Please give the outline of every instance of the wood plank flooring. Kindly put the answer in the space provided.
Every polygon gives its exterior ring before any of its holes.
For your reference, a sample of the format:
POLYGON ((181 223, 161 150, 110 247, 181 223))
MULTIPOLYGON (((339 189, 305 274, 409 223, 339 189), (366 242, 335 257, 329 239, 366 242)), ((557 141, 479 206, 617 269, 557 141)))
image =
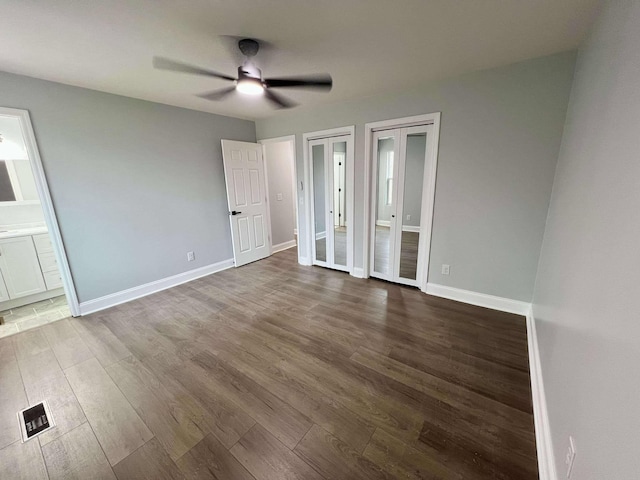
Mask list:
POLYGON ((428 296, 412 288, 297 264, 294 248, 253 264, 232 269, 83 318, 67 319, 0 340, 0 478, 41 479, 76 478, 133 479, 424 479, 537 479, 537 469, 524 318, 428 296), (15 412, 40 399, 48 400, 57 424, 53 430, 22 444, 15 412))

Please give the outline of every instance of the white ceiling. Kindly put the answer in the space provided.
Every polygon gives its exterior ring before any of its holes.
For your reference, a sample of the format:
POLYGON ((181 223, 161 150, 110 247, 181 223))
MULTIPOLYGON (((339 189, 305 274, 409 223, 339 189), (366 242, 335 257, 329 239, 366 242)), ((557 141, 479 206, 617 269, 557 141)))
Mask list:
POLYGON ((210 102, 193 95, 229 85, 226 81, 156 70, 151 67, 152 56, 159 55, 214 69, 234 76, 239 62, 232 57, 219 35, 248 36, 268 41, 274 47, 259 58, 265 77, 329 72, 334 78, 334 87, 330 94, 282 89, 278 91, 308 106, 414 87, 427 81, 577 48, 596 12, 597 0, 185 0, 88 0, 0 0, 0 70, 193 109, 252 119, 279 114, 262 98, 238 97, 222 102, 210 102))

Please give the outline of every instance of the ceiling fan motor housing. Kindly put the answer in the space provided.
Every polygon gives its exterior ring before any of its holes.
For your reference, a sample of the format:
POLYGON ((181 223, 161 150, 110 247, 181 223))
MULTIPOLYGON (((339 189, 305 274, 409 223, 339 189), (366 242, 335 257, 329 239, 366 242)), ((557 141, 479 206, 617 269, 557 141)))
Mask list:
POLYGON ((256 40, 250 39, 242 39, 238 41, 238 46, 243 55, 249 57, 253 57, 258 53, 259 49, 259 44, 256 40))

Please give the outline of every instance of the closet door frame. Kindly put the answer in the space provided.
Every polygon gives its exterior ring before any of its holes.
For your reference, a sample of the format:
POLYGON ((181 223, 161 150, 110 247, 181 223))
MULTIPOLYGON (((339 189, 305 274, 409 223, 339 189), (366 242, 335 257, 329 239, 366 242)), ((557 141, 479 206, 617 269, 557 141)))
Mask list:
MULTIPOLYGON (((354 238, 354 150, 355 126, 346 126, 333 129, 304 133, 303 139, 304 175, 306 185, 301 185, 304 194, 305 206, 305 222, 306 250, 309 256, 307 265, 316 265, 348 272, 353 276, 354 238), (332 148, 331 143, 346 141, 346 154, 345 158, 346 164, 346 204, 345 209, 347 221, 346 249, 347 265, 336 265, 334 261, 333 242, 333 228, 330 235, 327 227, 327 261, 316 261, 315 242, 315 222, 313 187, 312 146, 324 142, 325 176, 325 199, 327 190, 331 193, 331 202, 333 193, 330 187, 333 182, 333 176, 329 174, 329 169, 325 167, 331 159, 332 148), (329 243, 329 237, 331 241, 331 251, 329 243)), ((333 225, 333 217, 325 209, 326 225, 333 225), (331 216, 330 224, 328 223, 331 216)))
MULTIPOLYGON (((427 126, 427 143, 425 165, 425 180, 423 187, 421 222, 417 271, 417 277, 415 281, 406 279, 398 282, 419 287, 425 294, 427 289, 433 218, 440 125, 440 112, 370 123, 365 124, 365 180, 364 205, 365 209, 363 251, 364 264, 361 274, 365 279, 370 277, 374 267, 373 260, 376 218, 376 208, 373 202, 373 196, 377 191, 377 139, 376 132, 421 126, 427 126)), ((395 189, 393 194, 396 199, 403 187, 395 189)), ((394 145, 394 149, 399 149, 405 146, 404 145, 394 145)), ((377 278, 382 278, 380 274, 375 274, 377 278)), ((389 279, 397 283, 397 278, 389 279)), ((394 179, 399 177, 394 173, 394 179)), ((394 170, 400 167, 394 166, 394 170)), ((399 250, 399 244, 395 250, 399 250)))

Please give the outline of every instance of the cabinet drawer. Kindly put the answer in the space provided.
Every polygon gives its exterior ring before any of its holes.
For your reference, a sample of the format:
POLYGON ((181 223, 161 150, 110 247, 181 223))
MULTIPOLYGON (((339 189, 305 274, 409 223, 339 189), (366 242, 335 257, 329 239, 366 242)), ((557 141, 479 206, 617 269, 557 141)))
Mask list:
POLYGON ((49 252, 47 253, 38 253, 38 256, 42 272, 44 273, 52 271, 58 271, 57 261, 53 252, 49 252))
POLYGON ((47 290, 50 290, 58 288, 62 286, 61 276, 57 269, 56 270, 43 273, 44 278, 47 290))
POLYGON ((33 239, 36 249, 37 253, 45 253, 53 251, 53 247, 48 233, 44 233, 46 234, 33 235, 33 239))

